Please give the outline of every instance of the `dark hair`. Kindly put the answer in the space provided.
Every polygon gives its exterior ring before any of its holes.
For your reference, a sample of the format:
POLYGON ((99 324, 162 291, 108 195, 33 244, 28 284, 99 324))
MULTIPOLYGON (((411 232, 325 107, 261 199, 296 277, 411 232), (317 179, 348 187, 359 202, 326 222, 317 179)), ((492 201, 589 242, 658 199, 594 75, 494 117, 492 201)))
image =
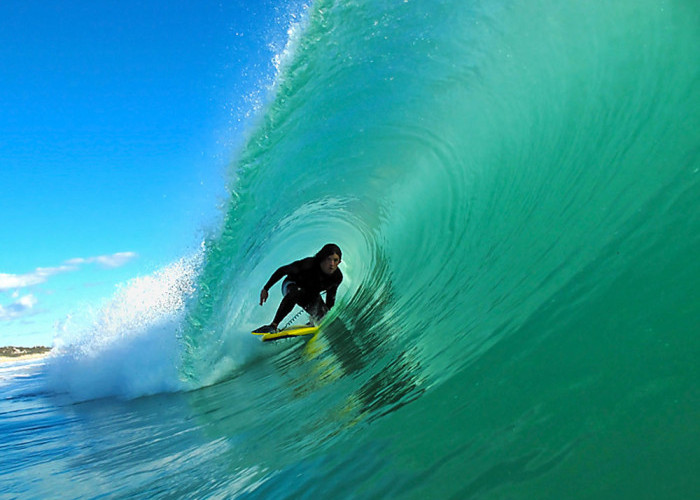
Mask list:
POLYGON ((315 254, 314 259, 318 262, 322 261, 327 257, 331 255, 336 254, 342 259, 342 253, 339 247, 336 244, 330 243, 323 246, 321 250, 315 254))

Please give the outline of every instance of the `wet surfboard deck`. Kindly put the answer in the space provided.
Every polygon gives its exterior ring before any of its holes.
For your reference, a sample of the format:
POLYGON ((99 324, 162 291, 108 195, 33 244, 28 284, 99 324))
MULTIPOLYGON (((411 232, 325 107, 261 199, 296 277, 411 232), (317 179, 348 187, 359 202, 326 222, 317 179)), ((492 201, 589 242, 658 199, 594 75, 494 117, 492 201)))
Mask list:
POLYGON ((318 332, 319 327, 315 326, 300 325, 298 326, 293 326, 274 333, 264 333, 250 332, 254 335, 261 336, 261 341, 266 342, 288 338, 312 335, 318 332))

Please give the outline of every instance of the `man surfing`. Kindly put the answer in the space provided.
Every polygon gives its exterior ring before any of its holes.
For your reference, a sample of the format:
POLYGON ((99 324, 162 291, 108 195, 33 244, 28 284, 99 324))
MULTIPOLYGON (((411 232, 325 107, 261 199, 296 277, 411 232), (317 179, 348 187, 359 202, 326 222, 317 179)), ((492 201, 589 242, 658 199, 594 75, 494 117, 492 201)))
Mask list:
POLYGON ((272 322, 257 329, 253 333, 276 333, 279 324, 292 310, 297 303, 311 316, 313 322, 318 322, 334 305, 338 287, 344 278, 338 266, 341 261, 342 253, 339 247, 335 244, 327 244, 312 257, 302 259, 281 267, 274 272, 260 293, 260 303, 261 307, 267 300, 269 295, 269 289, 283 277, 287 276, 282 284, 282 290, 283 298, 272 322), (322 291, 326 292, 325 304, 320 295, 322 291))

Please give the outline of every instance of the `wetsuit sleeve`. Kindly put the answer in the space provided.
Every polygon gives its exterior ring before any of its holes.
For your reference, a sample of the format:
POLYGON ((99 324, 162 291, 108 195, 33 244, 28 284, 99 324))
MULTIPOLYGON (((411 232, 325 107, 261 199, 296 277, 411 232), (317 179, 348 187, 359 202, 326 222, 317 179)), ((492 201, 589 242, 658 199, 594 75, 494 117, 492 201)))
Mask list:
POLYGON ((335 302, 338 285, 334 285, 328 289, 326 293, 325 302, 328 309, 330 309, 334 306, 335 302))
POLYGON ((290 272, 294 270, 294 263, 278 268, 272 275, 268 281, 263 288, 266 290, 268 290, 284 276, 288 275, 290 272))
POLYGON ((336 282, 327 289, 325 301, 326 305, 329 310, 333 307, 335 303, 337 290, 343 278, 342 274, 339 269, 335 272, 338 273, 336 282))

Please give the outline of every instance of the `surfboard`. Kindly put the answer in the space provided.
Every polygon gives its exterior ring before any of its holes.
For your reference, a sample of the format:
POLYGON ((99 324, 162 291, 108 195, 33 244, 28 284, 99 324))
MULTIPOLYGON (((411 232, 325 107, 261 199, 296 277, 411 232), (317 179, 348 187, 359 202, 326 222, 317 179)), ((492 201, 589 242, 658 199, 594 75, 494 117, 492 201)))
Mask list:
POLYGON ((254 332, 250 332, 254 335, 262 336, 261 340, 265 342, 300 336, 313 335, 319 331, 319 327, 315 326, 300 325, 298 326, 293 326, 275 333, 267 333, 263 334, 254 332))

